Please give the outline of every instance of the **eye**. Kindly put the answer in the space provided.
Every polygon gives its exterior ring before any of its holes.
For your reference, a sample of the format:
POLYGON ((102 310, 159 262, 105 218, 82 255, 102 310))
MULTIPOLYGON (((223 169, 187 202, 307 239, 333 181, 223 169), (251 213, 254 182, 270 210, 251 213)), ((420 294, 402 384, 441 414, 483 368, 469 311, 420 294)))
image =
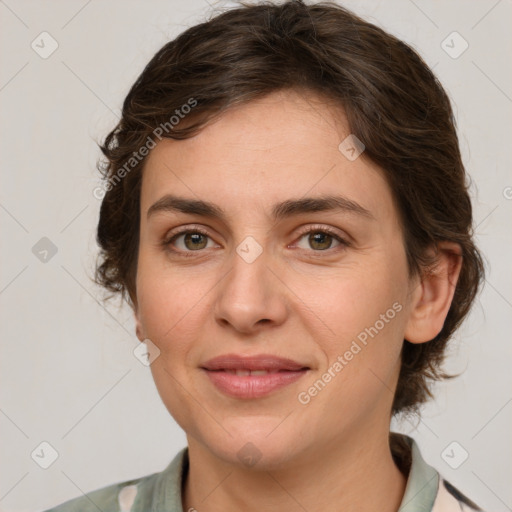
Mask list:
POLYGON ((184 256, 194 256, 190 253, 201 251, 202 249, 209 248, 208 242, 209 236, 207 232, 199 228, 190 229, 190 228, 173 234, 162 241, 162 245, 171 252, 175 253, 179 253, 184 256), (175 249, 171 246, 178 247, 175 249))
MULTIPOLYGON (((194 252, 200 252, 204 249, 213 247, 207 243, 211 240, 207 232, 197 227, 180 230, 182 231, 172 233, 161 242, 166 250, 177 255, 187 257, 192 257, 194 252)), ((300 234, 299 241, 308 236, 306 243, 317 252, 329 251, 337 247, 342 249, 351 245, 334 230, 325 226, 310 226, 300 234), (336 247, 332 248, 333 241, 338 243, 336 247)), ((303 250, 308 250, 308 247, 299 247, 303 250)))
MULTIPOLYGON (((307 235, 306 243, 316 252, 326 251, 332 249, 333 240, 338 243, 337 247, 345 248, 349 246, 349 243, 336 232, 332 229, 324 226, 311 226, 306 230, 301 233, 300 239, 305 238, 307 235)), ((301 249, 308 249, 308 247, 301 247, 301 249)))

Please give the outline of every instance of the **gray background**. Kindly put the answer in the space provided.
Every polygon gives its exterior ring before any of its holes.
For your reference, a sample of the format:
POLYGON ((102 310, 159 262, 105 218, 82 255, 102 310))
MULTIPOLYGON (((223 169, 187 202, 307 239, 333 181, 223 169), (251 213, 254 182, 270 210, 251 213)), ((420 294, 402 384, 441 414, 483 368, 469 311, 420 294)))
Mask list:
MULTIPOLYGON (((106 309, 98 302, 101 291, 90 282, 96 250, 95 229, 100 203, 91 193, 100 181, 95 165, 100 153, 96 145, 114 125, 126 92, 151 57, 170 38, 232 3, 208 3, 204 0, 130 1, 0 1, 0 33, 2 60, 0 75, 1 145, 2 164, 0 206, 2 234, 0 278, 1 336, 0 439, 1 447, 0 510, 38 511, 108 484, 162 470, 187 440, 159 399, 148 368, 142 365, 131 352, 138 344, 130 309, 111 305, 106 309), (45 470, 31 456, 32 452, 49 455, 42 442, 49 442, 60 456, 45 470), (31 46, 32 41, 50 50, 49 36, 38 36, 45 30, 58 42, 58 49, 45 60, 31 46), (40 253, 32 248, 44 237, 51 240, 58 252, 40 253)), ((435 71, 454 102, 464 161, 473 180, 476 238, 488 261, 488 279, 472 313, 452 343, 446 369, 464 373, 458 379, 436 386, 437 399, 426 407, 421 422, 405 420, 394 427, 415 437, 427 461, 483 507, 496 512, 512 510, 511 443, 512 404, 510 324, 512 301, 510 262, 512 212, 511 141, 512 74, 510 69, 512 4, 510 0, 429 2, 417 0, 369 1, 343 1, 344 5, 413 45, 435 71), (456 59, 447 54, 441 43, 456 30, 470 46, 456 59), (456 470, 449 466, 461 461, 466 451, 470 455, 456 470)), ((461 51, 461 39, 447 39, 451 53, 461 51)))

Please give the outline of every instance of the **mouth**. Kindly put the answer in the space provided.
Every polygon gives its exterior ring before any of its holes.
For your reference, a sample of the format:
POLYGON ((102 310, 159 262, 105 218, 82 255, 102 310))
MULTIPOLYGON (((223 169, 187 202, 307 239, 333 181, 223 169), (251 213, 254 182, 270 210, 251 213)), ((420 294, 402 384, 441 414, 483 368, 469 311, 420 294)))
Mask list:
POLYGON ((310 368, 306 365, 291 359, 266 354, 262 354, 249 356, 244 356, 236 354, 226 354, 211 359, 202 365, 203 370, 215 371, 219 370, 226 371, 263 371, 267 372, 290 371, 297 371, 310 368))
MULTIPOLYGON (((257 370, 235 369, 237 370, 229 369, 221 369, 219 370, 208 370, 206 371, 219 372, 225 372, 229 374, 240 376, 255 376, 268 375, 283 372, 293 372, 293 370, 287 370, 283 369, 277 370, 257 370)), ((296 371, 306 370, 307 368, 301 369, 296 371)))
POLYGON ((220 391, 229 396, 244 399, 252 399, 265 396, 298 380, 310 371, 310 367, 289 359, 268 355, 262 355, 245 357, 234 354, 227 354, 210 360, 200 367, 208 377, 210 382, 220 391))

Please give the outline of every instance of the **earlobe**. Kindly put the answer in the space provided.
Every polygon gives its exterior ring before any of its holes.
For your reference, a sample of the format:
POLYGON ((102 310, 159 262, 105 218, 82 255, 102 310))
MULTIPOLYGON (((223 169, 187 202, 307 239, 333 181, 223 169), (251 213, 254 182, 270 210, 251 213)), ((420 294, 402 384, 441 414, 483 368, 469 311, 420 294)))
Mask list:
POLYGON ((130 295, 131 301, 131 307, 134 315, 135 323, 136 328, 135 329, 137 338, 142 342, 147 338, 144 333, 144 329, 142 327, 142 323, 139 317, 139 310, 138 305, 137 298, 135 294, 130 295))
POLYGON ((436 263, 422 274, 418 287, 414 292, 412 297, 410 313, 404 336, 406 340, 412 343, 421 343, 430 341, 437 336, 442 329, 452 301, 462 264, 461 248, 458 244, 450 242, 440 242, 437 247, 436 257, 436 263))
POLYGON ((143 342, 146 338, 143 331, 140 319, 139 318, 137 311, 134 311, 134 315, 136 327, 136 335, 139 340, 139 341, 143 342))
POLYGON ((136 327, 136 334, 138 339, 142 342, 145 338, 142 333, 142 331, 139 324, 137 322, 136 327))

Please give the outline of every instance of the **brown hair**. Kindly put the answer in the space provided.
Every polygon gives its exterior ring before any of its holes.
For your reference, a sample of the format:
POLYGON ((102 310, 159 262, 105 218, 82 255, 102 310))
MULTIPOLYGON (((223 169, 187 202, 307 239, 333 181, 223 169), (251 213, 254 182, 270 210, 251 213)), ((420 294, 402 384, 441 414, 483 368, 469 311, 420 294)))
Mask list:
POLYGON ((481 257, 472 240, 472 209, 450 101, 438 80, 418 54, 408 45, 336 4, 327 2, 306 5, 301 1, 288 1, 281 4, 271 2, 247 5, 221 13, 209 21, 194 26, 163 46, 149 62, 130 90, 123 104, 122 118, 100 147, 107 160, 99 167, 107 186, 101 206, 97 237, 101 249, 96 268, 95 281, 109 291, 120 294, 132 307, 136 304, 135 283, 139 237, 140 196, 143 164, 147 158, 140 158, 139 150, 155 138, 155 128, 165 127, 165 133, 158 136, 179 139, 190 137, 228 108, 282 89, 297 89, 313 92, 338 103, 344 108, 350 129, 365 145, 365 156, 384 169, 400 215, 410 275, 418 275, 433 262, 427 259, 425 250, 440 241, 457 242, 462 250, 463 264, 451 306, 441 332, 429 343, 413 344, 404 340, 401 370, 391 413, 417 410, 431 395, 428 382, 448 376, 440 371, 447 341, 466 315, 478 291, 484 271, 481 257), (171 116, 182 114, 181 107, 192 102, 196 104, 184 122, 170 122, 171 116))

